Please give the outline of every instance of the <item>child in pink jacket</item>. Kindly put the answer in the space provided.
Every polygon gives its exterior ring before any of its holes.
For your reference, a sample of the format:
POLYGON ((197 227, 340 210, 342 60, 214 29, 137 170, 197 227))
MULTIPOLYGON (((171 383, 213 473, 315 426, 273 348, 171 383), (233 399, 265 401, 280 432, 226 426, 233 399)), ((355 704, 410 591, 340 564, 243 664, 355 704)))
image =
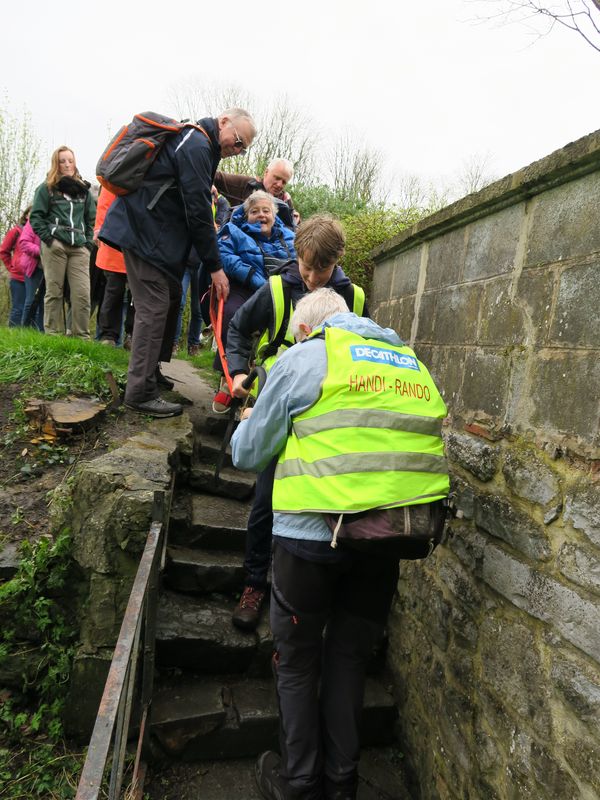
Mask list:
POLYGON ((25 326, 31 326, 43 332, 44 328, 43 324, 45 287, 44 276, 40 258, 40 250, 41 240, 32 227, 28 219, 21 234, 18 251, 19 265, 23 272, 26 293, 21 324, 25 326))
POLYGON ((25 296, 24 274, 18 262, 18 250, 22 231, 30 210, 30 207, 24 211, 18 224, 12 227, 6 234, 0 245, 0 258, 8 271, 10 278, 9 284, 11 303, 11 308, 8 323, 9 327, 21 326, 25 296))

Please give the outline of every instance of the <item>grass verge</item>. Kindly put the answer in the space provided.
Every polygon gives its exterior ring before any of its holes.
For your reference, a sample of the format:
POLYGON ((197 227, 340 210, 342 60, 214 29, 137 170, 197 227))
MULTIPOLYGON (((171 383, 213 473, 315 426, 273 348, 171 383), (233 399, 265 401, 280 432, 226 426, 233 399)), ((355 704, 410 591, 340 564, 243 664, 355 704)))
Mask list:
POLYGON ((37 396, 43 399, 52 399, 65 396, 72 393, 98 396, 106 398, 110 396, 110 391, 105 375, 108 370, 112 373, 118 385, 125 385, 129 354, 120 348, 107 347, 96 342, 61 336, 49 336, 27 328, 8 328, 0 330, 0 383, 18 383, 26 390, 34 388, 37 396))

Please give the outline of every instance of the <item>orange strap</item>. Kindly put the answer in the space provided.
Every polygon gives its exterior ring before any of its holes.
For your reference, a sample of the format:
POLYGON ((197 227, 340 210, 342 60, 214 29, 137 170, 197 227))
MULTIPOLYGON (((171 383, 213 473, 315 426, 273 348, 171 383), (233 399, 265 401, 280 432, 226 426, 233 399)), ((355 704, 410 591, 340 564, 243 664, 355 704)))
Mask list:
POLYGON ((213 331, 224 374, 230 394, 233 398, 233 384, 232 379, 229 373, 226 355, 222 340, 222 321, 223 317, 224 301, 222 297, 217 299, 216 291, 214 285, 211 285, 210 300, 210 318, 213 331))

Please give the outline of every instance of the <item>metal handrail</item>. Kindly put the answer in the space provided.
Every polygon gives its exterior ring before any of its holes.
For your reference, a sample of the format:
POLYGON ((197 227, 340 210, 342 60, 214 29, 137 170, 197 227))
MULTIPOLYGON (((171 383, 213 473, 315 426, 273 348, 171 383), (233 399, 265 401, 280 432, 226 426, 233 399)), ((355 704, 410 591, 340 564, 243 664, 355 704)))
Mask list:
POLYGON ((79 783, 75 800, 98 800, 109 756, 110 746, 114 735, 112 764, 108 795, 109 800, 118 800, 121 791, 128 733, 136 681, 140 640, 143 638, 141 686, 141 721, 132 781, 133 788, 141 796, 145 767, 141 759, 145 741, 153 686, 155 637, 159 571, 164 565, 166 539, 163 526, 165 497, 163 492, 154 492, 153 520, 135 578, 119 634, 79 783))

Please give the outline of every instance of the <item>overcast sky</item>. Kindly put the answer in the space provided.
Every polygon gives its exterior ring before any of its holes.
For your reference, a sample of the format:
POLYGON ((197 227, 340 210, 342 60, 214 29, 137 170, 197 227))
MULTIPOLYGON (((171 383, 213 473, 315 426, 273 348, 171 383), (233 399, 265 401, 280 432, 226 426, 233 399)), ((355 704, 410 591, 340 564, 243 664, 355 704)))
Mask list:
POLYGON ((176 115, 172 90, 191 80, 224 87, 236 84, 265 103, 284 92, 291 103, 315 122, 324 143, 346 132, 382 153, 390 180, 417 173, 424 181, 449 182, 471 157, 488 157, 488 171, 499 178, 600 127, 597 108, 600 56, 575 35, 561 29, 537 41, 521 26, 500 26, 472 21, 487 9, 483 0, 343 0, 301 0, 297 3, 184 0, 169 3, 146 0, 29 1, 4 5, 0 84, 4 91, 3 107, 19 115, 25 107, 47 153, 64 142, 74 149, 82 175, 93 180, 96 160, 113 132, 137 111, 150 110, 176 115))

